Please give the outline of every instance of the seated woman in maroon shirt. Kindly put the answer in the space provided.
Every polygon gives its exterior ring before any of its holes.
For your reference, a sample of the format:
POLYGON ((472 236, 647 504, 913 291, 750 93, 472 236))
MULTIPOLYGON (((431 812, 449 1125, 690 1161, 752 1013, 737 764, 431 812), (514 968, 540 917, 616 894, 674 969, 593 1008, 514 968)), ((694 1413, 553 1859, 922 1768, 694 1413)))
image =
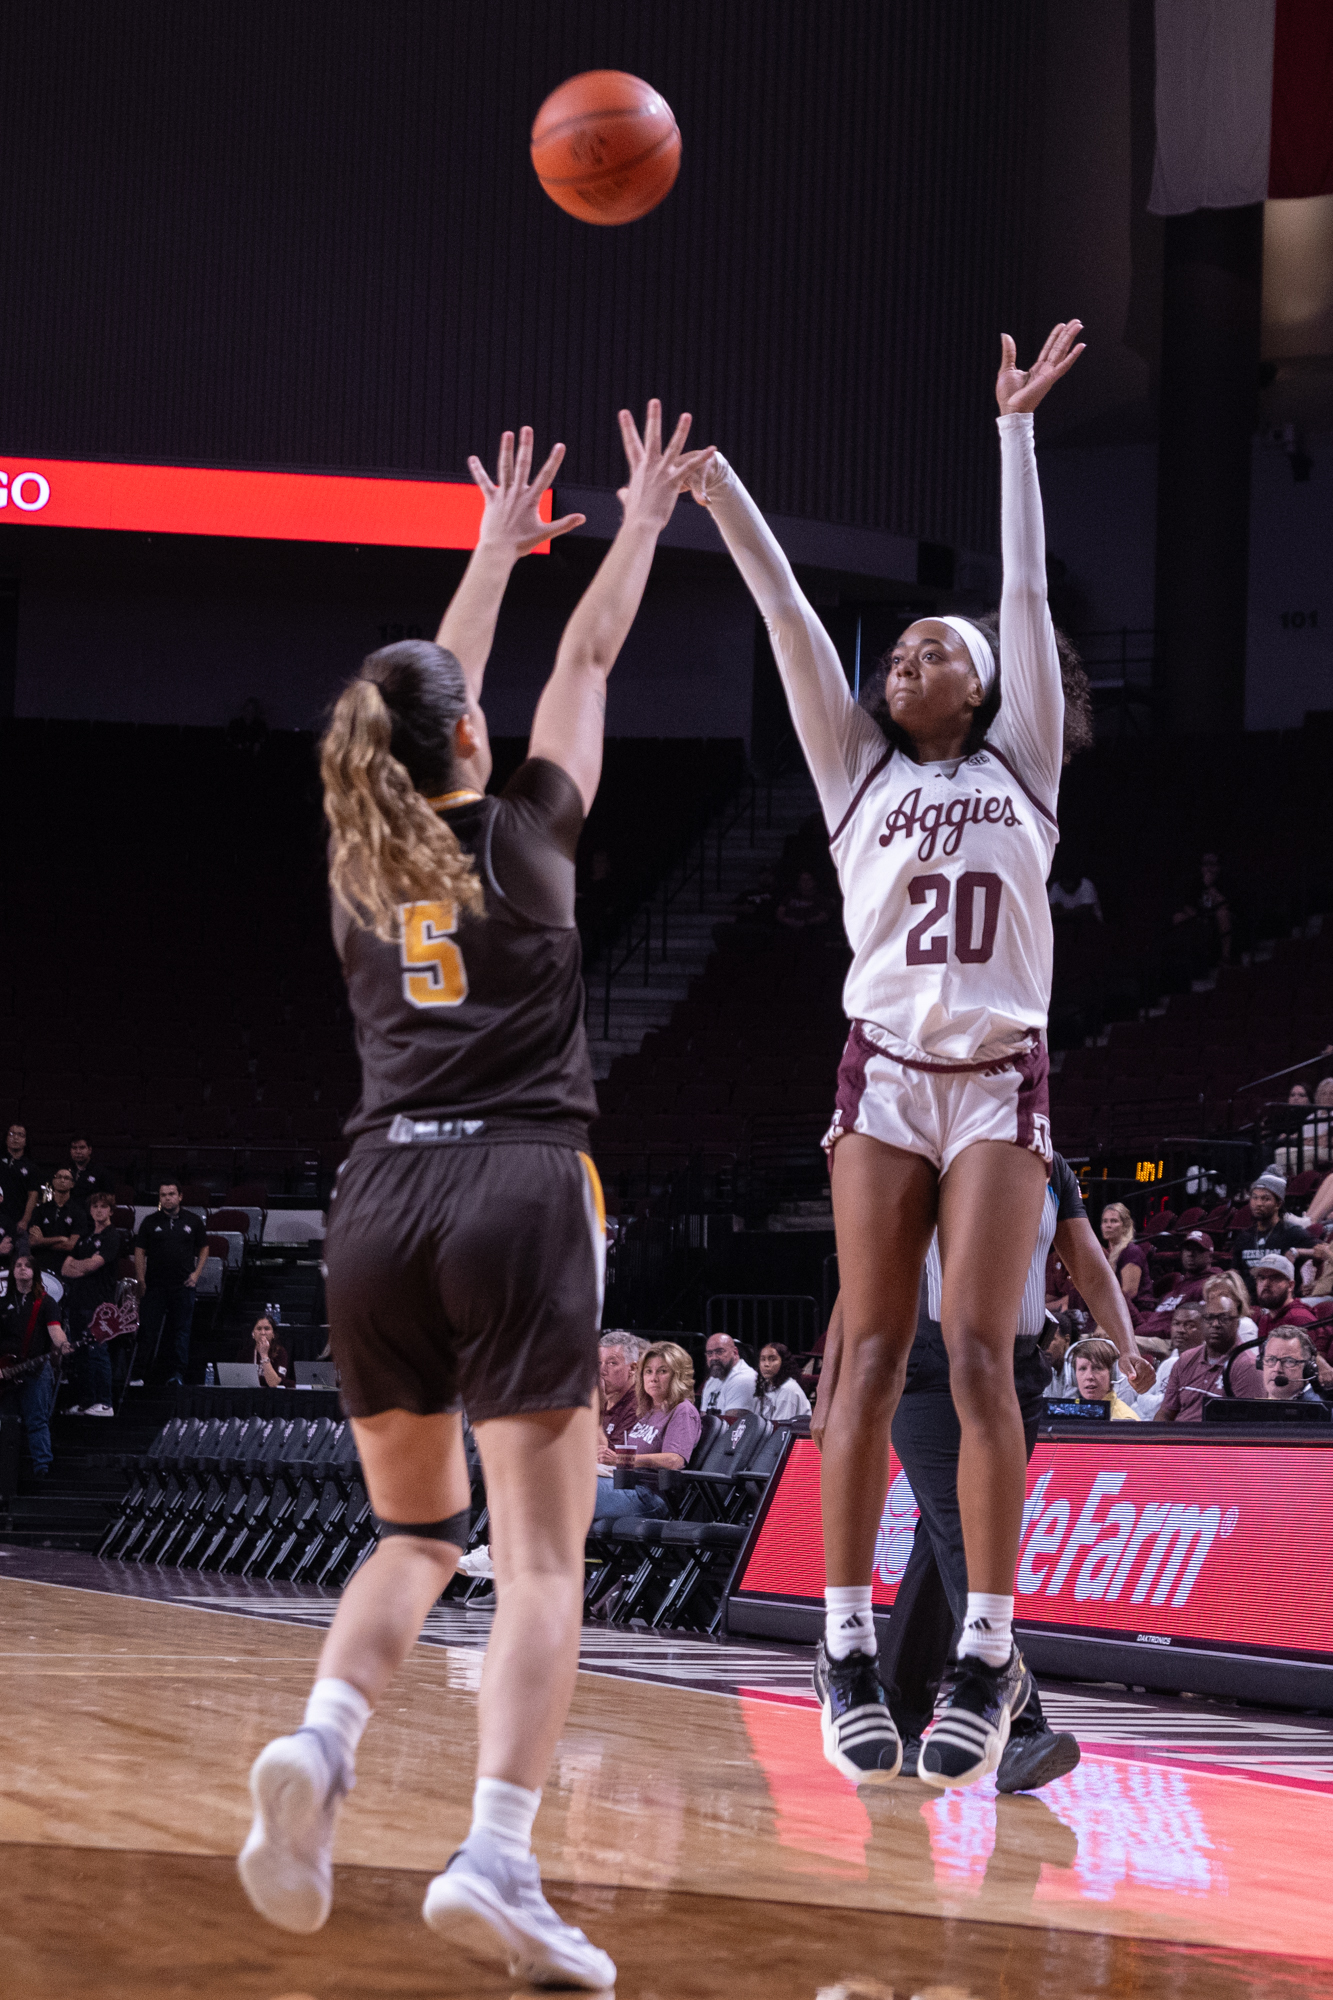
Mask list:
POLYGON ((1118 1201, 1107 1205, 1101 1215, 1101 1233, 1107 1256, 1118 1277, 1122 1290, 1133 1311, 1141 1314, 1151 1306, 1153 1294, 1147 1252, 1134 1242, 1134 1223, 1128 1209, 1118 1201))
MULTIPOLYGON (((701 1435, 702 1419, 693 1401, 694 1373, 691 1356, 675 1342, 660 1342, 646 1349, 638 1368, 638 1419, 624 1434, 626 1449, 616 1453, 618 1463, 640 1469, 680 1470, 688 1461, 701 1435)), ((617 1488, 610 1479, 599 1479, 593 1520, 624 1516, 661 1516, 668 1510, 659 1493, 647 1486, 617 1488)))

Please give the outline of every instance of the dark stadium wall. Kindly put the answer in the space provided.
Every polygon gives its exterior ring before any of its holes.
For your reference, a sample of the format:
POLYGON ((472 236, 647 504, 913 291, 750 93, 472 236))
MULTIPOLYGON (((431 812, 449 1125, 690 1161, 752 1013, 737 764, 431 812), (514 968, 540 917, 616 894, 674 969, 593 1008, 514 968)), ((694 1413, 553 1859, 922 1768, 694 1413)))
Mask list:
MULTIPOLYGON (((12 713, 26 717, 224 724, 252 694, 275 727, 314 728, 340 685, 367 652, 402 636, 433 636, 463 558, 420 551, 362 550, 49 531, 41 536, 0 529, 0 579, 20 535, 24 572, 18 595, 17 669, 12 713)), ((660 557, 610 685, 607 723, 609 735, 749 738, 754 640, 753 603, 729 566, 669 552, 660 557)), ((489 725, 496 736, 525 734, 567 616, 604 546, 581 541, 520 564, 503 609, 484 691, 489 725)))
POLYGON ((575 9, 504 0, 478 7, 427 0, 327 0, 320 6, 213 0, 10 0, 5 10, 0 227, 0 450, 45 455, 462 473, 465 458, 519 419, 568 441, 570 482, 611 489, 621 478, 614 409, 658 393, 731 454, 768 510, 974 548, 994 546, 996 489, 991 379, 998 326, 1030 337, 1041 148, 1043 0, 894 0, 654 0, 585 0, 575 9), (673 104, 685 138, 680 183, 659 212, 627 229, 591 229, 558 212, 534 183, 526 133, 544 94, 574 70, 618 66, 648 76, 673 104))

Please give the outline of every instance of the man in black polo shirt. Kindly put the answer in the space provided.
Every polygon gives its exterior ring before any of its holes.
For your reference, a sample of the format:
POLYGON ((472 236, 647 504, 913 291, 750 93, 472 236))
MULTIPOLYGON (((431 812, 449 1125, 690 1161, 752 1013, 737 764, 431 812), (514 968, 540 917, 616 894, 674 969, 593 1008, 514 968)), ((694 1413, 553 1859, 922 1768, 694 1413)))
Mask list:
POLYGON ((204 1219, 182 1208, 180 1188, 176 1180, 166 1179, 159 1186, 159 1210, 145 1218, 136 1235, 135 1253, 136 1276, 141 1289, 140 1335, 153 1368, 165 1332, 171 1364, 170 1382, 183 1383, 188 1366, 195 1287, 209 1253, 204 1219))
POLYGON ((95 1192, 102 1191, 115 1195, 111 1171, 100 1164, 93 1165, 91 1143, 85 1138, 76 1138, 71 1141, 70 1152, 71 1168, 74 1176, 73 1199, 80 1206, 89 1211, 92 1197, 95 1192))
MULTIPOLYGON (((125 1253, 125 1234, 111 1225, 115 1201, 109 1192, 101 1191, 93 1196, 91 1223, 61 1267, 61 1278, 66 1284, 71 1338, 76 1341, 84 1335, 99 1305, 115 1300, 118 1262, 125 1253)), ((67 1413, 98 1417, 113 1415, 111 1366, 107 1345, 98 1343, 78 1354, 78 1403, 67 1413)))
POLYGON ((8 1129, 4 1154, 0 1158, 0 1206, 15 1218, 19 1233, 26 1233, 41 1182, 39 1171, 27 1153, 27 1127, 15 1120, 8 1129))
POLYGON ((51 1182, 52 1199, 38 1204, 33 1211, 29 1227, 30 1246, 39 1269, 58 1272, 65 1259, 75 1253, 80 1237, 89 1229, 89 1217, 83 1206, 72 1199, 74 1176, 70 1168, 60 1168, 53 1174, 51 1182))

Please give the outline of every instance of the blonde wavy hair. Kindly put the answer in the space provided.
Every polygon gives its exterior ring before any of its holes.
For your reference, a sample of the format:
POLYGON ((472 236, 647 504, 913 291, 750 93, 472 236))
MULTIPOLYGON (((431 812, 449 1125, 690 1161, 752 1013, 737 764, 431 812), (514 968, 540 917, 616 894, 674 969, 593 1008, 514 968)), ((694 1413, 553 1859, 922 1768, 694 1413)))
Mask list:
POLYGON ((483 892, 471 857, 427 800, 448 790, 452 779, 454 727, 469 709, 466 687, 459 661, 444 649, 425 641, 406 641, 372 653, 336 700, 320 745, 320 769, 330 833, 329 876, 332 893, 356 922, 386 942, 398 936, 400 906, 411 903, 449 901, 457 911, 484 915, 483 892))
POLYGON ((1106 1204, 1102 1212, 1103 1219, 1108 1212, 1117 1214, 1120 1218, 1121 1232, 1114 1248, 1117 1253, 1126 1248, 1135 1240, 1135 1227, 1133 1217, 1125 1204, 1117 1201, 1106 1204))
POLYGON ((641 1357, 636 1372, 637 1415, 644 1416, 653 1405, 644 1388, 644 1372, 649 1362, 656 1357, 665 1360, 671 1372, 671 1385, 666 1396, 666 1408, 670 1412, 684 1402, 694 1400, 694 1368, 692 1359, 688 1352, 677 1343, 666 1341, 649 1346, 641 1357))

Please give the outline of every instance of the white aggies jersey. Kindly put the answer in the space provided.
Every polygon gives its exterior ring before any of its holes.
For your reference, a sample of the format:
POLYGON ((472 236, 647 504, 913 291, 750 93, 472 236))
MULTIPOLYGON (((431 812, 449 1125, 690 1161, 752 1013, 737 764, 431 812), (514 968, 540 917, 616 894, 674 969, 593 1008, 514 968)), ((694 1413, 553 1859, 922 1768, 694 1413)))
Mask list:
POLYGON ((830 840, 844 895, 844 920, 855 957, 844 991, 845 1012, 879 1030, 888 1052, 946 1063, 970 1064, 1011 1054, 1046 1026, 1052 967, 1052 923, 1045 889, 1057 836, 1054 819, 1024 788, 1002 755, 990 745, 963 761, 920 765, 894 751, 870 774, 830 840))
POLYGON ((854 701, 835 649, 761 514, 723 460, 708 473, 708 505, 765 619, 799 739, 819 795, 844 896, 846 927, 856 956, 845 989, 845 1010, 887 1054, 944 1066, 977 1066, 1012 1055, 1046 1027, 1052 966, 1052 926, 1045 885, 1057 837, 1055 810, 1063 758, 1064 698, 1059 658, 1046 600, 1045 541, 1031 415, 1000 417, 1003 575, 1000 621, 1000 707, 981 752, 954 763, 918 764, 890 748, 876 722, 854 701))

